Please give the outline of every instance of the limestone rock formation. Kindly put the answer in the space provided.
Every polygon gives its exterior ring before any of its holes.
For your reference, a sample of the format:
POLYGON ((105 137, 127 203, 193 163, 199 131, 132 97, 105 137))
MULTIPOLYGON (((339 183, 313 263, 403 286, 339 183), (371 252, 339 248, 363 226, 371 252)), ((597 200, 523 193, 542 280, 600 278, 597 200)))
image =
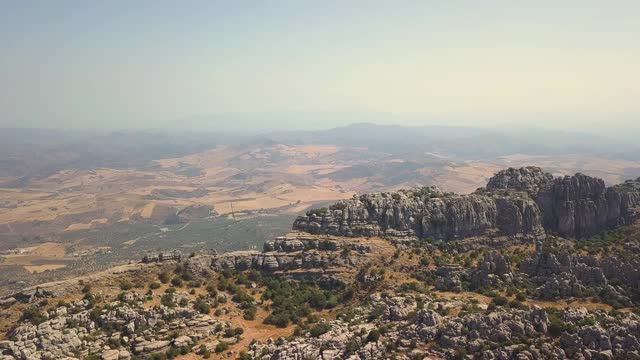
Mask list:
POLYGON ((437 277, 435 284, 435 289, 442 291, 451 291, 458 292, 462 290, 462 283, 460 278, 463 272, 463 268, 461 266, 453 264, 438 267, 435 273, 437 277))
POLYGON ((499 172, 492 177, 488 182, 486 188, 488 190, 511 190, 524 191, 533 194, 537 193, 540 188, 545 186, 549 183, 553 181, 553 177, 550 173, 545 173, 538 167, 533 167, 531 166, 518 169, 510 168, 499 172))
POLYGON ((570 177, 558 178, 537 193, 536 200, 544 214, 544 224, 547 229, 566 237, 583 238, 590 237, 602 231, 621 225, 629 224, 639 218, 640 194, 640 179, 629 181, 623 184, 607 188, 603 180, 579 174, 570 177))
POLYGON ((483 235, 494 229, 505 235, 513 236, 524 235, 539 236, 543 231, 540 213, 534 201, 527 197, 491 196, 475 194, 466 196, 452 195, 443 195, 439 197, 425 198, 410 192, 406 191, 389 195, 383 194, 373 194, 363 195, 358 198, 339 202, 323 213, 311 212, 305 216, 298 217, 294 223, 294 229, 315 234, 327 234, 347 236, 414 236, 448 240, 483 235))
POLYGON ((191 344, 195 341, 217 334, 230 327, 228 323, 217 320, 194 309, 194 302, 188 300, 188 294, 178 292, 171 295, 171 302, 175 302, 176 306, 170 307, 159 305, 153 308, 144 308, 145 297, 132 292, 126 292, 119 300, 109 303, 108 309, 95 310, 88 300, 79 300, 69 304, 60 305, 54 310, 42 313, 47 320, 36 325, 28 322, 19 325, 11 332, 9 341, 0 341, 0 359, 66 359, 93 358, 127 360, 134 354, 138 357, 146 358, 154 353, 191 344), (178 331, 181 335, 172 340, 171 331, 178 331), (117 331, 109 329, 122 329, 117 331))
POLYGON ((543 237, 545 230, 567 237, 585 238, 619 225, 628 224, 640 217, 640 179, 630 180, 622 184, 607 188, 602 180, 581 174, 556 178, 537 167, 503 170, 489 180, 488 185, 472 194, 463 196, 441 192, 434 188, 424 188, 413 191, 406 190, 393 193, 366 194, 336 203, 328 209, 317 209, 297 218, 292 228, 314 234, 327 234, 347 236, 413 236, 446 240, 451 240, 496 233, 509 236, 543 237))
POLYGON ((293 233, 265 242, 263 251, 238 251, 221 254, 201 254, 186 259, 184 266, 191 273, 198 276, 205 276, 210 273, 230 269, 242 271, 250 268, 272 274, 276 273, 280 276, 291 279, 313 279, 319 283, 334 284, 343 282, 331 269, 342 268, 356 268, 366 262, 372 250, 371 245, 354 240, 323 236, 317 236, 301 233, 293 233))
POLYGON ((514 275, 511 270, 511 263, 509 259, 497 252, 489 252, 484 258, 484 260, 478 264, 475 271, 471 275, 471 284, 472 288, 477 289, 485 287, 493 287, 512 282, 514 277, 514 275))
POLYGON ((530 255, 520 265, 520 271, 528 276, 534 283, 540 285, 540 298, 551 300, 573 297, 581 297, 588 293, 598 293, 609 300, 613 299, 623 305, 631 303, 630 299, 640 288, 640 260, 633 256, 626 258, 621 258, 614 256, 601 257, 592 255, 574 256, 565 251, 553 251, 549 249, 543 249, 530 255))

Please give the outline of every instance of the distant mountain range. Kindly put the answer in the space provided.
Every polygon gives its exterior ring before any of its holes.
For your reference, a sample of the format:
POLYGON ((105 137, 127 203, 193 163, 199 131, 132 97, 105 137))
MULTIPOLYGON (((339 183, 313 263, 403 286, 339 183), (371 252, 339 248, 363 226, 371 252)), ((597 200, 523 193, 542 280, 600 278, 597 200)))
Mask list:
POLYGON ((241 129, 220 131, 160 130, 105 131, 89 130, 25 129, 1 129, 0 139, 0 176, 21 176, 45 173, 67 168, 86 168, 109 167, 116 168, 145 166, 151 160, 184 156, 213 148, 218 145, 247 146, 270 143, 298 145, 303 144, 329 144, 352 147, 360 147, 393 155, 416 156, 426 153, 440 155, 457 160, 492 160, 498 157, 516 154, 540 156, 590 155, 621 160, 640 161, 640 145, 606 137, 575 132, 565 132, 554 130, 518 128, 489 129, 473 127, 431 126, 413 127, 360 123, 326 130, 302 131, 277 131, 260 133, 260 129, 241 129))

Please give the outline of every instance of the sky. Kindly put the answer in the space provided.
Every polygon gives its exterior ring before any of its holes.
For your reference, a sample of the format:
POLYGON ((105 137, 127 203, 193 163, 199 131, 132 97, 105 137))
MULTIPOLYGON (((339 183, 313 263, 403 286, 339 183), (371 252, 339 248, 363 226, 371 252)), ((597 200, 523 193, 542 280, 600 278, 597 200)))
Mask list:
POLYGON ((346 1, 240 1, 64 1, 6 0, 0 15, 0 127, 127 128, 148 128, 184 126, 223 127, 225 122, 249 118, 259 123, 300 128, 330 126, 366 121, 411 125, 538 126, 600 131, 606 129, 624 132, 640 129, 640 1, 549 1, 346 1))

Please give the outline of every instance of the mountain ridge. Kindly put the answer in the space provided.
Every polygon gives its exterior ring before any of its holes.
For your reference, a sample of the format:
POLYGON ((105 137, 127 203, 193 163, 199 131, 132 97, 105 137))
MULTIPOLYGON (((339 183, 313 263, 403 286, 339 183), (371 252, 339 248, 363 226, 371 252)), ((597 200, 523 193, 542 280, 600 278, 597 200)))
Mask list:
POLYGON ((488 234, 493 230, 502 235, 532 237, 540 237, 549 231, 570 238, 587 238, 620 225, 629 224, 640 217, 640 178, 606 188, 603 180, 582 174, 555 178, 538 167, 529 166, 518 169, 511 168, 499 172, 489 180, 487 186, 469 195, 458 195, 440 192, 436 189, 415 191, 401 191, 394 193, 367 194, 338 202, 328 209, 310 210, 306 216, 298 216, 292 229, 311 233, 350 236, 379 236, 401 234, 426 238, 431 237, 442 240, 450 240, 488 234))

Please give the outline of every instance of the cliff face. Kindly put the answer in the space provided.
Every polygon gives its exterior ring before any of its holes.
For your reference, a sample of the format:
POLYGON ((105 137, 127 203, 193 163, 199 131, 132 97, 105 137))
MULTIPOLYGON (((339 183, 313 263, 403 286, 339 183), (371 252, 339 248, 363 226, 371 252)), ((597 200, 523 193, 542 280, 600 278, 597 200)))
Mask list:
POLYGON ((640 204, 640 178, 623 184, 607 188, 602 180, 581 174, 569 177, 558 178, 537 193, 536 200, 543 211, 545 228, 567 237, 583 238, 592 236, 604 230, 630 223, 638 218, 638 208, 640 204))
POLYGON ((294 223, 294 229, 315 234, 326 234, 352 236, 414 235, 423 238, 432 237, 438 239, 457 239, 482 235, 494 230, 506 235, 514 236, 541 235, 543 231, 539 209, 532 199, 516 194, 512 196, 476 194, 464 196, 435 192, 425 195, 409 191, 390 194, 371 194, 348 200, 339 202, 327 210, 313 211, 306 216, 298 217, 294 223))
POLYGON ((441 192, 434 188, 426 188, 416 191, 402 191, 395 193, 369 194, 339 202, 327 209, 312 210, 305 216, 298 217, 293 226, 294 230, 304 231, 315 234, 327 234, 347 236, 397 236, 414 235, 421 238, 433 237, 437 239, 450 240, 495 233, 500 235, 536 237, 544 236, 545 229, 567 237, 585 238, 621 224, 627 224, 640 217, 640 179, 607 188, 602 180, 581 174, 555 179, 549 174, 536 167, 503 170, 489 180, 487 187, 479 189, 473 194, 464 196, 441 192))

